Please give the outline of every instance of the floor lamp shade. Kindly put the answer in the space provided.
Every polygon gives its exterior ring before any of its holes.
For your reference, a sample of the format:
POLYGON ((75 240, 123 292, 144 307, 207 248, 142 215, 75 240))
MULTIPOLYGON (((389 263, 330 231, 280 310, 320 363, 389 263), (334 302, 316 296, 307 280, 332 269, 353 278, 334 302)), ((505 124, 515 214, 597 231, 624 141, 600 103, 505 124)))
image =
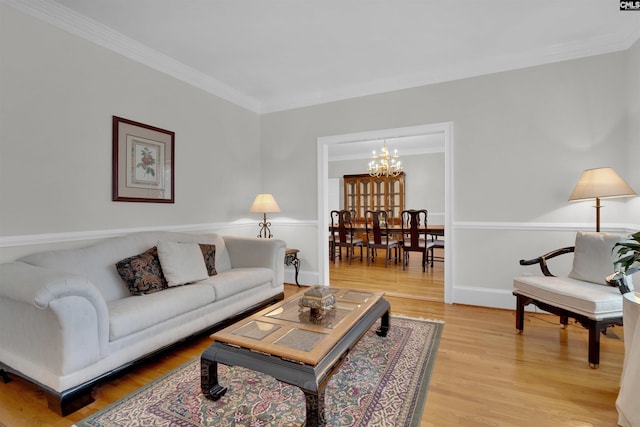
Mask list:
POLYGON ((596 200, 596 231, 600 231, 600 199, 608 198, 631 197, 638 195, 611 167, 602 167, 604 168, 587 169, 581 175, 576 186, 570 196, 568 201, 575 201, 596 200))
POLYGON ((263 222, 259 224, 260 226, 260 232, 257 237, 269 238, 273 237, 270 231, 271 222, 267 222, 267 213, 280 212, 280 209, 275 199, 271 193, 261 193, 256 196, 250 209, 249 213, 263 213, 263 222))

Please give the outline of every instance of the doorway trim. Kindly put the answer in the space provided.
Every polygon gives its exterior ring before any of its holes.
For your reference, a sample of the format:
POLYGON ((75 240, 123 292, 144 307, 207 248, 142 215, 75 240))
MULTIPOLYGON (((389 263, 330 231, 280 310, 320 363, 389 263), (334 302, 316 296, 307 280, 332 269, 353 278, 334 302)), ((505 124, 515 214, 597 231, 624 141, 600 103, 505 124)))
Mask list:
POLYGON ((390 139, 398 137, 415 136, 429 134, 442 133, 444 137, 445 187, 445 201, 444 224, 446 232, 444 238, 446 247, 444 269, 444 303, 453 303, 453 264, 455 253, 453 245, 455 231, 452 226, 453 210, 453 122, 442 122, 408 127, 394 128, 322 137, 317 138, 317 156, 318 232, 318 284, 329 285, 329 249, 328 236, 329 218, 327 213, 328 205, 328 193, 327 189, 328 175, 328 154, 330 145, 379 139, 390 139))

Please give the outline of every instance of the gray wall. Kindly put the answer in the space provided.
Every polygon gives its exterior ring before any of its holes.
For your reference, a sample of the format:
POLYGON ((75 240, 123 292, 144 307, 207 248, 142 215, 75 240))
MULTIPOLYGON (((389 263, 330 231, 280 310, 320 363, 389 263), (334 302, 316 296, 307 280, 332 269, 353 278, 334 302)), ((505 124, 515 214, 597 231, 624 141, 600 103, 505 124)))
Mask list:
MULTIPOLYGON (((317 172, 315 163, 318 137, 451 121, 454 125, 453 165, 453 209, 452 250, 454 301, 512 307, 512 277, 526 271, 517 264, 520 258, 534 257, 550 249, 571 244, 576 229, 594 229, 594 211, 589 202, 567 203, 568 198, 581 172, 588 167, 613 166, 635 189, 640 189, 640 179, 627 155, 637 153, 638 131, 632 123, 640 120, 631 86, 637 91, 637 84, 629 73, 633 65, 637 70, 639 50, 637 44, 632 50, 541 66, 263 115, 261 119, 264 174, 265 183, 275 188, 282 185, 280 169, 297 178, 287 184, 287 196, 281 202, 294 218, 315 218, 317 214, 317 172)), ((639 200, 607 200, 603 215, 603 227, 606 231, 640 227, 639 200)), ((315 254, 307 254, 314 269, 315 254)))
MULTIPOLYGON (((261 191, 260 126, 258 115, 168 76, 8 7, 0 3, 0 130, 0 236, 9 236, 166 226, 230 221, 249 216, 248 210, 255 194, 261 191), (175 204, 111 202, 111 122, 113 114, 175 132, 175 204)), ((0 258, 11 258, 14 252, 7 247, 1 249, 0 258)))
MULTIPOLYGON (((511 277, 524 271, 516 261, 571 243, 576 229, 593 229, 594 213, 590 202, 568 203, 567 198, 583 169, 608 165, 614 167, 636 190, 640 189, 640 86, 640 42, 627 51, 336 102, 259 116, 194 87, 0 4, 0 262, 34 249, 23 242, 37 242, 39 248, 66 244, 78 233, 94 236, 144 228, 191 228, 200 224, 223 227, 226 232, 254 234, 258 219, 246 212, 256 192, 273 191, 283 212, 271 216, 274 234, 301 250, 303 281, 311 284, 318 271, 317 188, 317 141, 319 137, 453 121, 454 137, 451 172, 453 179, 452 228, 447 230, 454 299, 458 302, 502 306, 512 305, 511 277), (176 132, 176 204, 115 203, 111 201, 111 115, 117 115, 176 132), (253 228, 234 227, 246 220, 253 228)), ((640 228, 640 199, 606 201, 603 217, 604 230, 631 230, 640 228)))

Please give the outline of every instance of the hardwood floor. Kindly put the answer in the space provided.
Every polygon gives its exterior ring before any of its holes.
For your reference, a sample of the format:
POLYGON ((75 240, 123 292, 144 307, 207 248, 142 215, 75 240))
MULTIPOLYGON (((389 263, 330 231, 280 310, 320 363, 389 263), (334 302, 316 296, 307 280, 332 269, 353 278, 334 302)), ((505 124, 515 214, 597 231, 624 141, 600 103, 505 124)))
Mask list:
POLYGON ((421 426, 559 426, 617 426, 617 413, 615 407, 624 355, 623 327, 611 328, 601 340, 600 369, 590 369, 587 361, 588 331, 572 321, 566 330, 560 329, 558 317, 539 313, 526 313, 524 335, 515 334, 515 311, 443 303, 443 264, 436 262, 434 268, 422 273, 418 254, 411 254, 409 271, 403 271, 401 266, 390 265, 386 270, 383 262, 367 267, 366 262, 353 261, 350 266, 344 257, 343 262, 330 265, 330 285, 385 291, 391 304, 393 314, 446 321, 426 400, 421 426), (417 298, 403 298, 414 293, 417 298))
MULTIPOLYGON (((430 383, 421 426, 615 426, 617 418, 615 406, 623 360, 622 327, 609 330, 610 337, 602 337, 600 369, 589 369, 587 358, 587 330, 573 323, 565 330, 560 329, 556 316, 529 313, 526 317, 525 333, 521 336, 515 333, 514 311, 442 303, 442 264, 436 262, 435 268, 423 273, 414 254, 407 272, 394 263, 385 269, 381 261, 369 267, 355 259, 351 266, 344 260, 331 265, 330 278, 332 286, 385 290, 392 307, 392 314, 444 320, 445 325, 430 383)), ((19 378, 0 386, 0 426, 68 426, 126 395, 180 365, 200 355, 209 344, 209 338, 204 336, 183 344, 172 351, 145 363, 95 388, 95 402, 64 418, 48 410, 43 393, 19 378)), ((285 285, 287 295, 299 291, 295 285, 285 285)))

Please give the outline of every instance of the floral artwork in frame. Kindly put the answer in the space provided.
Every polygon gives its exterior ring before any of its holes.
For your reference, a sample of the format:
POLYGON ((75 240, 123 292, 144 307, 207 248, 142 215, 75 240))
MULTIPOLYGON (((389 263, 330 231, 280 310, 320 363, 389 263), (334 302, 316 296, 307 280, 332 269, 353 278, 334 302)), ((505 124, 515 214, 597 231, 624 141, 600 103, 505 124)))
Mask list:
POLYGON ((174 132, 143 124, 119 117, 113 116, 113 201, 141 202, 174 203, 174 148, 175 136, 174 132))

